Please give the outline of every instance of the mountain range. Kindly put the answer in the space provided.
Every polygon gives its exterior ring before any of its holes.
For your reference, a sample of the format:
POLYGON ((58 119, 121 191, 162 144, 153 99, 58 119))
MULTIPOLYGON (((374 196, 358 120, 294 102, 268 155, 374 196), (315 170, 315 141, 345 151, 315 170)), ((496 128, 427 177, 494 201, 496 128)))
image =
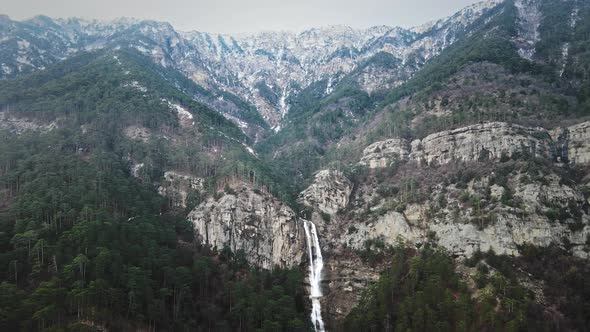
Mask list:
POLYGON ((0 15, 0 203, 0 330, 233 330, 454 331, 585 331, 590 323, 589 255, 590 251, 590 4, 589 0, 488 0, 465 8, 448 17, 412 28, 380 26, 360 29, 337 25, 295 32, 265 32, 235 35, 176 30, 170 23, 124 18, 108 21, 39 16, 19 22, 0 15))
MULTIPOLYGON (((339 26, 311 29, 298 34, 287 32, 264 32, 255 34, 234 36, 191 31, 187 32, 176 31, 169 23, 128 19, 118 19, 111 22, 92 21, 80 19, 53 19, 41 16, 19 23, 3 16, 1 43, 3 51, 1 57, 2 79, 44 68, 81 52, 105 48, 130 47, 153 59, 157 63, 177 69, 198 84, 220 97, 225 93, 231 93, 255 107, 268 125, 277 128, 290 107, 289 101, 302 90, 314 83, 325 80, 326 95, 345 76, 377 55, 387 54, 391 63, 387 68, 365 68, 365 80, 358 76, 358 82, 367 93, 393 88, 406 80, 429 60, 466 33, 470 25, 498 1, 489 1, 468 7, 450 17, 410 29, 396 27, 378 26, 362 30, 339 26), (368 71, 385 70, 379 74, 368 71)), ((206 100, 221 112, 240 119, 239 104, 217 105, 215 100, 206 100)))

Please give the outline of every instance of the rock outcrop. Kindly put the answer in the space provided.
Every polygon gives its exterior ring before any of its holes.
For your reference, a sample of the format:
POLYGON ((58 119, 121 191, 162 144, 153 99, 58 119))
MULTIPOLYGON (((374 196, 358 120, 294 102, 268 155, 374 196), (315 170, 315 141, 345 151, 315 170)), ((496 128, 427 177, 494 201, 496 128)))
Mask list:
POLYGON ((306 252, 303 245, 305 241, 303 231, 295 214, 289 207, 268 194, 254 189, 250 184, 242 183, 234 187, 235 192, 225 194, 219 199, 210 198, 201 204, 188 214, 188 218, 193 222, 198 239, 203 243, 217 249, 221 249, 227 245, 234 253, 242 249, 250 263, 262 268, 271 269, 275 266, 284 267, 298 265, 306 252))
POLYGON ((412 151, 410 155, 410 159, 420 162, 444 164, 454 161, 471 161, 500 160, 502 156, 511 157, 516 154, 528 154, 535 156, 547 157, 550 153, 551 139, 548 133, 541 129, 531 128, 499 122, 488 123, 475 125, 448 131, 444 131, 430 135, 421 140, 412 141, 412 151))
POLYGON ((377 168, 383 168, 388 166, 393 162, 397 160, 404 160, 408 159, 409 153, 409 145, 407 141, 402 139, 390 139, 383 141, 377 142, 370 145, 364 149, 362 158, 359 164, 365 165, 372 169, 377 168))
POLYGON ((580 164, 586 164, 590 163, 590 121, 575 125, 567 128, 568 136, 568 160, 573 163, 580 164))
POLYGON ((590 122, 586 122, 566 128, 558 128, 550 132, 541 128, 532 128, 500 122, 490 122, 436 133, 419 140, 415 140, 410 143, 402 139, 391 139, 374 143, 365 149, 359 164, 366 165, 370 168, 383 168, 388 166, 396 160, 411 160, 419 163, 434 164, 444 164, 454 161, 483 161, 488 160, 497 161, 504 157, 512 157, 519 154, 550 158, 556 161, 583 164, 590 163, 590 122))
POLYGON ((409 240, 413 242, 422 242, 424 236, 423 232, 418 229, 411 226, 406 218, 400 212, 391 211, 374 221, 363 223, 358 223, 354 225, 354 229, 352 229, 340 239, 340 242, 353 249, 358 250, 363 249, 366 240, 380 240, 389 245, 395 245, 398 240, 409 240))
POLYGON ((125 136, 133 140, 139 140, 145 143, 147 143, 148 142, 152 135, 149 129, 142 126, 133 125, 125 128, 124 128, 123 132, 125 136))
POLYGON ((34 131, 47 132, 52 130, 58 128, 57 120, 48 123, 44 123, 38 120, 24 117, 13 114, 6 111, 0 110, 0 130, 5 130, 19 135, 29 131, 34 131))
MULTIPOLYGON (((585 212, 586 201, 584 195, 574 187, 562 183, 561 178, 555 174, 548 174, 532 182, 524 174, 516 172, 507 175, 510 183, 506 188, 495 184, 490 185, 490 178, 484 178, 470 181, 466 189, 462 189, 453 184, 447 185, 440 184, 431 191, 430 198, 421 203, 407 205, 397 211, 382 210, 387 213, 359 218, 358 214, 365 214, 361 209, 355 216, 337 226, 342 229, 348 229, 347 233, 334 237, 333 241, 355 250, 363 249, 366 240, 377 239, 388 245, 394 245, 400 240, 414 244, 422 243, 428 240, 429 236, 436 235, 438 243, 456 256, 469 257, 478 249, 484 251, 492 248, 497 254, 519 255, 518 247, 527 244, 546 248, 553 243, 570 246, 574 255, 581 257, 589 257, 587 238, 590 234, 590 216, 585 212), (513 202, 508 205, 500 200, 506 191, 510 191, 513 202)), ((378 194, 373 192, 371 196, 379 198, 378 194)))
POLYGON ((350 195, 352 191, 352 183, 344 176, 342 172, 334 170, 323 170, 316 174, 313 183, 304 191, 300 195, 300 200, 306 205, 312 207, 316 207, 322 212, 332 215, 348 205, 350 195))
POLYGON ((377 272, 386 267, 387 257, 376 266, 366 257, 378 257, 381 248, 401 242, 417 246, 433 241, 459 259, 470 257, 478 250, 518 256, 525 245, 544 247, 555 245, 563 247, 579 258, 590 258, 590 231, 589 198, 586 192, 587 179, 578 183, 567 170, 567 164, 590 164, 590 122, 551 131, 498 122, 494 122, 440 132, 411 143, 402 139, 391 139, 374 143, 366 148, 359 163, 371 169, 388 167, 396 162, 399 166, 390 178, 384 179, 380 172, 368 172, 361 182, 354 184, 354 192, 348 190, 353 186, 337 172, 325 170, 317 173, 312 185, 300 195, 301 201, 314 209, 314 221, 320 225, 320 241, 326 262, 324 307, 331 317, 342 319, 359 299, 363 289, 377 280, 377 272), (449 167, 422 167, 452 163, 456 161, 485 168, 468 179, 449 171, 449 167), (417 190, 399 181, 412 177, 417 190), (525 160, 519 156, 537 156, 546 160, 525 160), (320 212, 334 214, 323 222, 320 212), (489 161, 497 162, 494 167, 489 161))
MULTIPOLYGON (((167 171, 164 175, 164 179, 158 189, 159 194, 168 198, 171 200, 172 206, 186 208, 187 206, 187 200, 190 192, 199 191, 203 189, 204 180, 195 176, 174 171, 167 171)), ((134 169, 131 171, 135 171, 135 167, 134 169)))

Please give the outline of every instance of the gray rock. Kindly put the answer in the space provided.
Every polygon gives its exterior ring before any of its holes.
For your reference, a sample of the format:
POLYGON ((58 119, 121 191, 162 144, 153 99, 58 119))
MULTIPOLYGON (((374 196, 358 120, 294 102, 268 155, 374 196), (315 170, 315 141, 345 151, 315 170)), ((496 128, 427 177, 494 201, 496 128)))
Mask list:
POLYGON ((350 195, 352 191, 352 183, 344 176, 342 172, 334 170, 323 170, 316 173, 313 183, 305 190, 301 193, 299 198, 302 203, 308 206, 317 208, 324 213, 332 215, 348 205, 350 195))
POLYGON ((503 156, 511 157, 517 154, 527 154, 538 157, 551 158, 559 162, 568 162, 580 164, 590 163, 590 122, 586 122, 566 128, 558 128, 550 132, 541 128, 532 128, 500 122, 483 123, 452 130, 439 132, 409 143, 402 139, 390 139, 373 143, 364 150, 363 155, 359 163, 370 168, 385 168, 395 161, 408 159, 420 163, 432 164, 433 163, 444 164, 454 161, 479 161, 488 160, 499 161, 503 156))
POLYGON ((409 155, 409 145, 407 141, 402 139, 391 139, 374 143, 365 148, 363 152, 363 156, 360 161, 359 164, 367 166, 371 169, 388 167, 393 161, 400 160, 407 160, 409 155))
POLYGON ((590 163, 590 121, 586 122, 575 125, 568 128, 568 160, 573 163, 580 164, 586 164, 590 163))
POLYGON ((484 123, 448 131, 444 131, 430 135, 418 142, 412 142, 412 151, 409 158, 419 162, 445 164, 454 160, 458 161, 499 160, 503 155, 510 157, 517 153, 526 153, 536 156, 548 157, 552 142, 548 133, 539 128, 531 128, 499 122, 484 123))
POLYGON ((185 174, 175 171, 167 171, 164 175, 164 179, 158 189, 159 194, 170 199, 172 203, 172 206, 185 208, 187 203, 188 194, 192 191, 199 191, 203 189, 204 179, 196 177, 190 174, 185 174))
POLYGON ((194 225, 198 239, 203 243, 217 249, 227 246, 234 252, 241 250, 245 252, 247 260, 252 264, 265 269, 271 269, 275 266, 287 267, 299 264, 302 257, 306 252, 303 245, 305 241, 303 231, 293 211, 289 207, 267 193, 256 190, 249 184, 240 183, 235 190, 237 194, 226 194, 218 200, 210 198, 191 211, 188 217, 194 225))

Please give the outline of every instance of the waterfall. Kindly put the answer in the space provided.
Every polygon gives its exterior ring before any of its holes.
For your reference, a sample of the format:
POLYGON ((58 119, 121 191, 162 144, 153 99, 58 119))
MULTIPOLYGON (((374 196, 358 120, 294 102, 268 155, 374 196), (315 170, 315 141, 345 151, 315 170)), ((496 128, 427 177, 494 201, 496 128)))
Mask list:
POLYGON ((323 259, 315 224, 309 221, 304 220, 304 228, 308 247, 309 265, 310 297, 312 304, 311 318, 315 332, 325 332, 324 323, 321 314, 321 307, 320 298, 322 297, 321 284, 321 275, 323 267, 323 259))

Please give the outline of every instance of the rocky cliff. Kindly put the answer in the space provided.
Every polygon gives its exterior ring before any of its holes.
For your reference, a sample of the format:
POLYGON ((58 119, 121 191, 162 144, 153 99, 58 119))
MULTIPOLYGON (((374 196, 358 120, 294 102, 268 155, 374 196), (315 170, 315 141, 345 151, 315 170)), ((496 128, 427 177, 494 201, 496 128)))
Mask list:
POLYGON ((382 248, 402 242, 418 246, 428 241, 435 241, 452 255, 459 258, 470 257, 474 252, 492 250, 498 254, 518 256, 524 245, 544 247, 556 244, 570 250, 573 255, 584 258, 589 256, 590 222, 587 185, 573 169, 586 162, 589 140, 587 134, 588 122, 558 130, 559 134, 539 128, 531 128, 503 123, 493 122, 440 132, 410 143, 402 139, 390 139, 372 144, 365 149, 359 164, 367 167, 361 182, 351 183, 339 172, 325 170, 317 173, 314 182, 300 196, 315 210, 313 221, 319 225, 321 242, 326 258, 325 282, 327 307, 336 319, 345 315, 361 293, 362 289, 375 280, 375 272, 382 268, 362 259, 369 252, 378 252, 382 248), (322 213, 340 211, 328 220, 322 218, 322 213), (353 260, 356 267, 352 272, 348 266, 353 260), (569 165, 562 162, 569 159, 569 165))
POLYGON ((226 246, 235 252, 242 250, 246 255, 247 260, 254 265, 267 269, 271 269, 275 266, 287 267, 298 265, 305 254, 304 246, 305 240, 303 231, 295 214, 289 207, 267 193, 261 192, 245 182, 233 186, 232 192, 227 192, 216 199, 212 197, 202 203, 189 213, 188 218, 193 222, 197 236, 203 243, 219 250, 226 246))
POLYGON ((567 158, 570 162, 580 164, 586 164, 590 163, 590 122, 585 122, 580 124, 569 127, 564 131, 567 133, 567 158))
POLYGON ((374 143, 365 148, 363 152, 363 156, 359 163, 367 166, 370 168, 383 168, 389 166, 391 162, 399 160, 407 160, 409 156, 410 146, 406 140, 402 139, 388 139, 390 140, 381 141, 374 143))
POLYGON ((352 184, 340 171, 330 170, 322 170, 316 174, 313 183, 304 191, 300 195, 300 199, 306 206, 315 207, 324 213, 332 215, 336 213, 341 209, 347 206, 352 189, 352 184))
POLYGON ((435 133, 421 139, 415 140, 410 143, 402 139, 391 139, 374 143, 364 150, 360 163, 371 168, 382 168, 397 160, 408 160, 428 164, 445 164, 455 161, 498 161, 504 158, 510 158, 516 155, 527 155, 577 163, 588 163, 590 159, 590 122, 586 122, 566 128, 559 128, 550 132, 542 128, 533 128, 501 122, 491 122, 435 133))

